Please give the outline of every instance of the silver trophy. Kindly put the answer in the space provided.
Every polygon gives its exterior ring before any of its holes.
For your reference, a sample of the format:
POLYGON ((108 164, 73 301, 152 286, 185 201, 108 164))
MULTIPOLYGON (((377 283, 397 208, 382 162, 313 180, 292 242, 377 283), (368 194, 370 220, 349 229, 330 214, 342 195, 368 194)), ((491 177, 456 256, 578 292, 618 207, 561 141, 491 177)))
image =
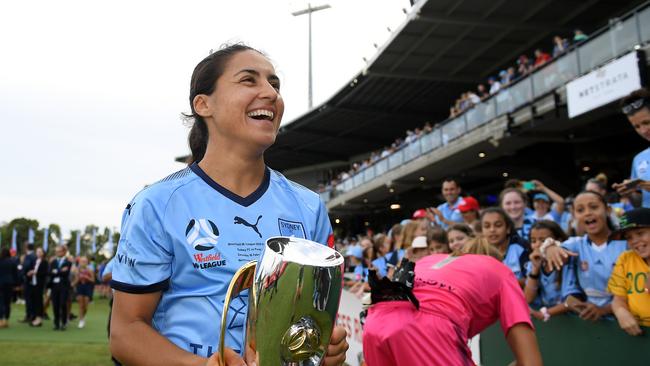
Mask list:
POLYGON ((220 358, 224 363, 224 346, 227 312, 231 300, 244 290, 250 289, 245 345, 246 359, 255 361, 258 366, 286 365, 291 366, 313 366, 320 365, 324 359, 335 322, 342 290, 343 258, 338 252, 324 245, 307 240, 291 237, 275 237, 267 240, 264 250, 259 262, 249 262, 238 270, 231 281, 227 292, 222 315, 219 350, 220 358))

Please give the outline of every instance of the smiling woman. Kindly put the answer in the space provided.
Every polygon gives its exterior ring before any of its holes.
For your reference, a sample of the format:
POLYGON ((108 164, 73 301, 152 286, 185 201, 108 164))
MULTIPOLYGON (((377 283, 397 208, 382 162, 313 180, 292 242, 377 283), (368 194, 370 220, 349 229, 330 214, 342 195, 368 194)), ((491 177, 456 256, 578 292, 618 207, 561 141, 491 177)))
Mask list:
MULTIPOLYGON (((130 262, 116 262, 111 284, 115 291, 111 333, 111 351, 115 358, 128 365, 170 364, 179 365, 218 365, 219 324, 227 288, 235 271, 246 262, 258 259, 268 237, 297 235, 324 244, 328 243, 332 230, 325 207, 316 194, 290 181, 264 164, 264 151, 274 143, 284 110, 279 81, 273 66, 261 52, 238 43, 212 53, 197 65, 192 76, 190 90, 191 119, 195 120, 188 138, 192 153, 192 165, 146 188, 134 197, 124 214, 117 258, 132 258, 130 262), (294 229, 288 232, 281 222, 291 222, 294 229)), ((243 295, 231 302, 227 325, 225 363, 229 365, 242 365, 244 327, 248 297, 243 295)), ((344 328, 336 327, 333 332, 324 365, 343 364, 347 347, 344 328)))

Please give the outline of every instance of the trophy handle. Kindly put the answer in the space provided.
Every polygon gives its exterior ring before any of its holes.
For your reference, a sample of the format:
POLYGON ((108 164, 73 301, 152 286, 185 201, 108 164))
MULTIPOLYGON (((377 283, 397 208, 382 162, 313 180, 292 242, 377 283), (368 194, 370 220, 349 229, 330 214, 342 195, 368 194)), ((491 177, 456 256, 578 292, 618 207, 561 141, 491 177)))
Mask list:
POLYGON ((227 320, 227 315, 231 300, 243 291, 252 287, 257 263, 256 261, 250 261, 237 270, 232 279, 229 285, 224 302, 222 313, 219 347, 218 349, 220 366, 225 366, 224 350, 225 346, 225 336, 227 320))

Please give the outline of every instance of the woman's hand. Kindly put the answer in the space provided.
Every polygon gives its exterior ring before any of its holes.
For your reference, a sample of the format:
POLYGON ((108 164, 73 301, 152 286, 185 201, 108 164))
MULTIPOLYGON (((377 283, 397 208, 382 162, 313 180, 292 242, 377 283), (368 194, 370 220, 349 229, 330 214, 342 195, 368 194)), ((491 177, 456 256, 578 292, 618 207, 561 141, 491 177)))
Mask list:
POLYGON ((604 315, 604 311, 599 307, 591 303, 585 303, 584 308, 580 311, 579 315, 581 319, 586 320, 592 321, 594 322, 598 320, 604 315))
POLYGON ((436 208, 434 207, 430 207, 426 209, 427 215, 427 217, 430 221, 435 222, 437 218, 441 218, 443 217, 442 213, 436 208))
POLYGON ((578 254, 567 250, 562 248, 558 246, 551 246, 546 248, 545 252, 547 263, 547 271, 560 270, 570 256, 574 257, 579 255, 578 254))
POLYGON ((615 314, 620 327, 627 333, 632 336, 637 336, 643 333, 637 321, 632 314, 628 311, 620 311, 615 314))
POLYGON ((529 258, 533 267, 533 271, 537 271, 539 275, 539 270, 540 270, 543 258, 539 249, 535 249, 530 255, 529 258))
POLYGON ((343 365, 346 358, 346 353, 349 347, 346 339, 347 333, 345 329, 341 326, 335 326, 333 329, 326 355, 324 366, 338 366, 343 365))
MULTIPOLYGON (((225 347, 224 352, 225 366, 253 366, 254 362, 248 364, 235 352, 230 348, 225 347)), ((205 366, 221 366, 220 357, 219 352, 215 352, 210 358, 209 357, 205 366)))
POLYGON ((541 181, 537 180, 533 179, 535 180, 531 180, 531 182, 535 185, 535 189, 539 191, 546 192, 547 188, 541 181))
POLYGON ((531 313, 532 317, 533 317, 538 320, 542 321, 544 320, 544 316, 540 311, 531 309, 531 313))

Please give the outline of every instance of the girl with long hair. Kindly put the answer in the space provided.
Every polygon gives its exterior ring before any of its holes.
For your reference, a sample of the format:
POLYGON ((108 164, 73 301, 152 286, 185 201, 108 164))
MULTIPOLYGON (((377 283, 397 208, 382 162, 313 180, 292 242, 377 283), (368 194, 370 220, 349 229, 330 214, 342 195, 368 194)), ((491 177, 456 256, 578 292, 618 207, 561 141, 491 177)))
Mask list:
POLYGON ((524 284, 529 250, 527 243, 518 236, 513 222, 503 209, 496 207, 485 208, 481 213, 480 219, 482 230, 482 236, 486 239, 489 244, 493 246, 499 251, 503 258, 503 262, 507 267, 511 269, 523 288, 524 284))
POLYGON ((584 229, 586 233, 583 237, 571 237, 560 245, 553 243, 546 244, 541 247, 541 254, 547 258, 548 267, 558 270, 564 266, 562 297, 567 299, 570 295, 585 301, 577 300, 567 304, 575 312, 579 314, 582 319, 595 321, 612 313, 611 301, 613 296, 607 292, 607 283, 619 255, 627 249, 627 242, 623 240, 610 240, 610 235, 614 229, 609 216, 609 208, 603 196, 593 191, 584 191, 576 196, 574 203, 574 218, 584 229))

